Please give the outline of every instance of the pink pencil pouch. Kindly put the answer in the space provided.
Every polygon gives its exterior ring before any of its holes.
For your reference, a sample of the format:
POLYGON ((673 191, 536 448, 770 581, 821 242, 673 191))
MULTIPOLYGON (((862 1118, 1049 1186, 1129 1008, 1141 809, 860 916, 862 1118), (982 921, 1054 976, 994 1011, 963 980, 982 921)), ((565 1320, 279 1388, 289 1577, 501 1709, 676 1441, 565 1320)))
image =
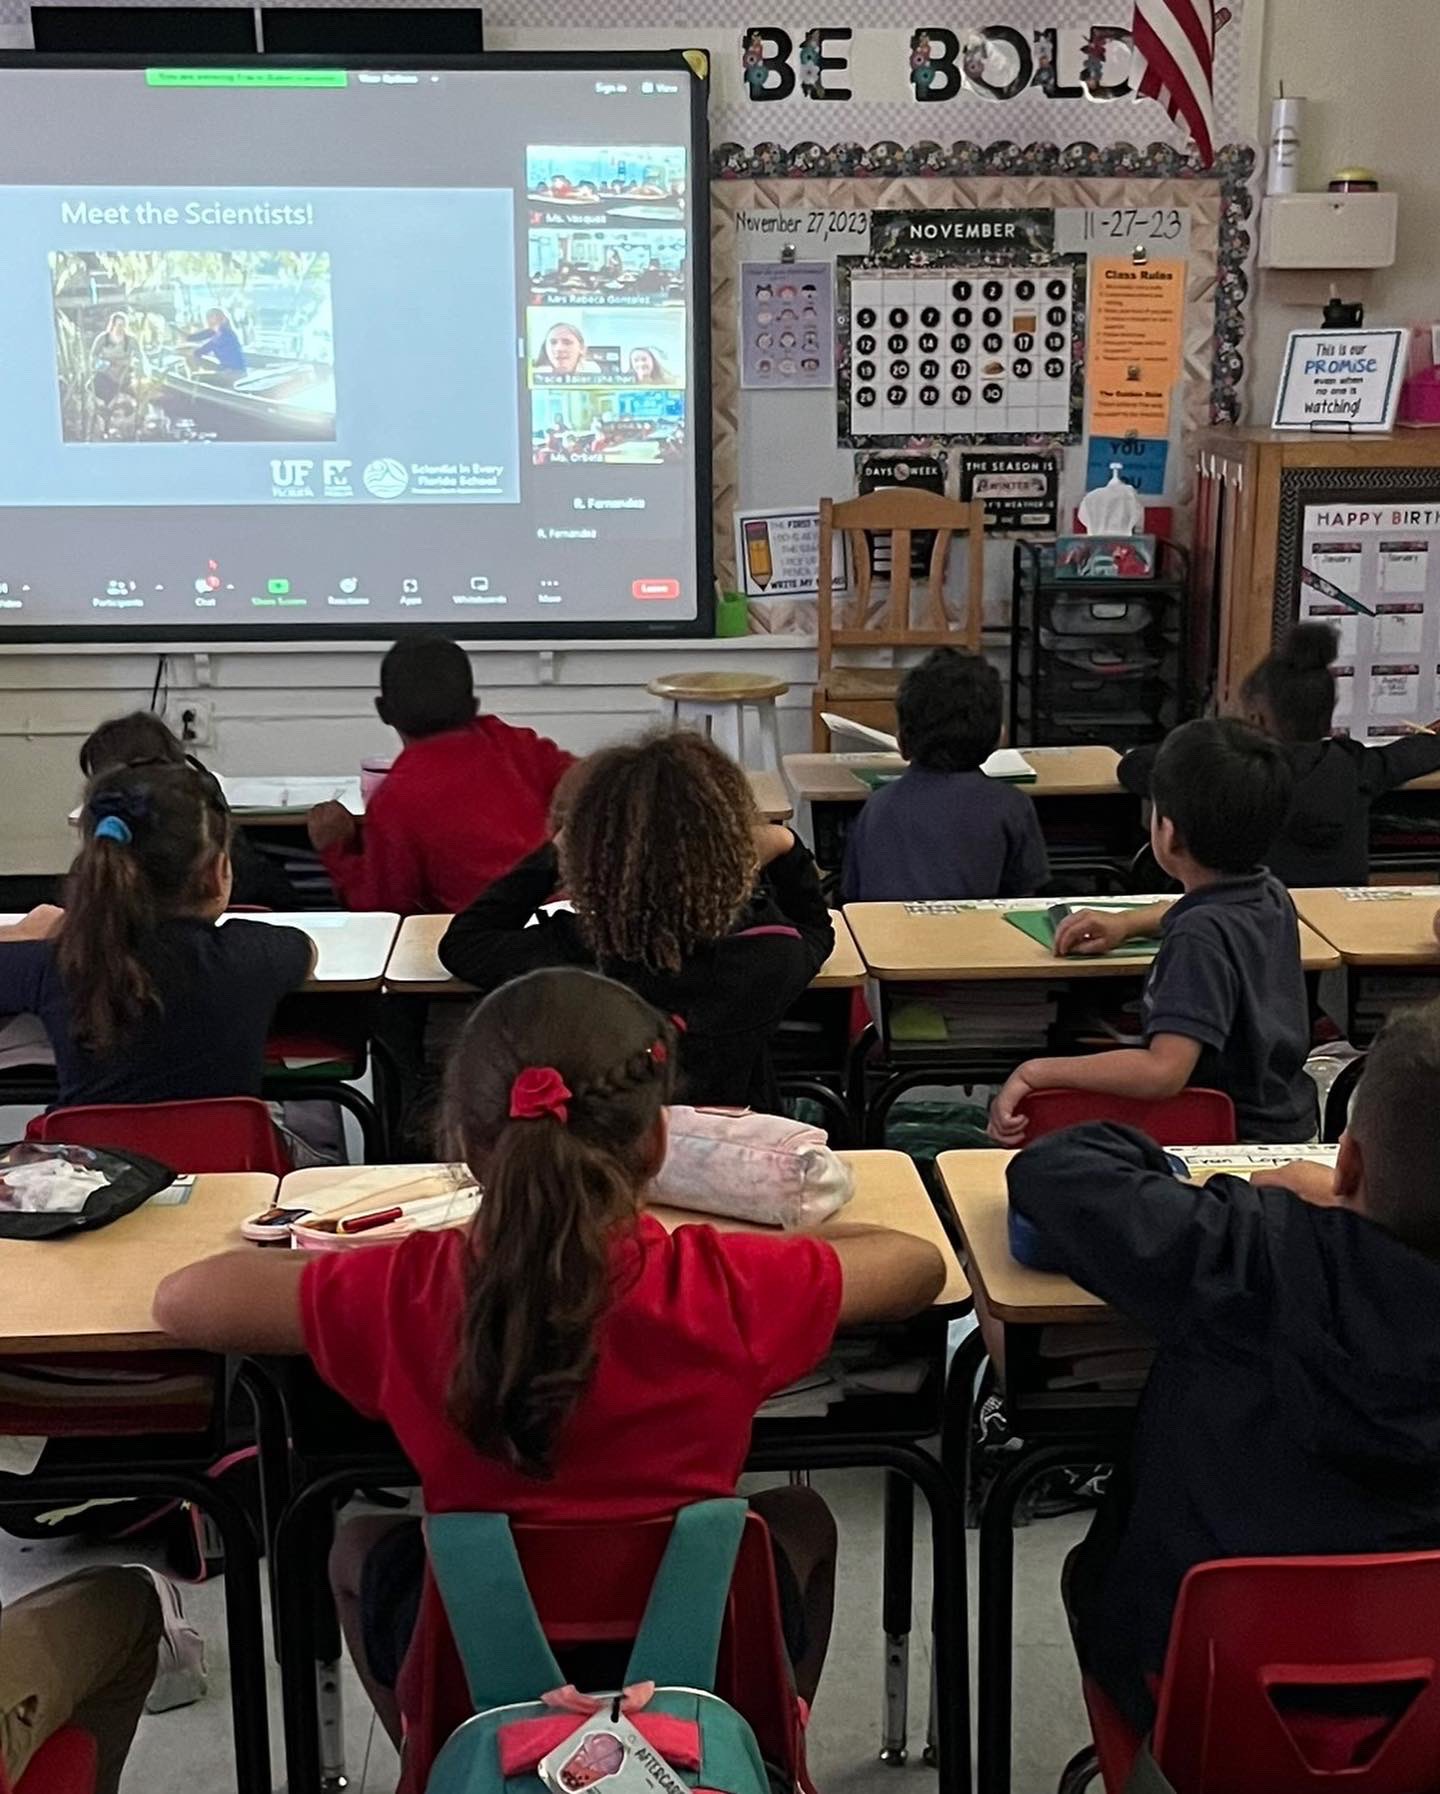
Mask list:
POLYGON ((668 1152, 654 1189, 657 1202, 733 1219, 793 1229, 817 1225, 842 1208, 853 1193, 853 1172, 829 1147, 822 1130, 787 1119, 745 1110, 702 1109, 679 1106, 670 1107, 668 1152))

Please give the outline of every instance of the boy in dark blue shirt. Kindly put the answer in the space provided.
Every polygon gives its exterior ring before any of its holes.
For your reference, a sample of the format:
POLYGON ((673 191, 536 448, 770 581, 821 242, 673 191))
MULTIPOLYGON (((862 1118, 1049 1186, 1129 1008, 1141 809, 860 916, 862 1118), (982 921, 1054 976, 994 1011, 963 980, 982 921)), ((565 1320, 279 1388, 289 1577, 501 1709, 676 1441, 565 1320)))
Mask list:
POLYGON ((899 779, 873 793, 850 832, 841 884, 845 902, 988 899, 1032 895, 1049 877, 1046 851, 1031 797, 979 770, 1001 738, 1002 687, 998 672, 979 655, 940 647, 905 675, 897 700, 899 749, 910 764, 899 779))
POLYGON ((1165 1099, 1192 1083, 1224 1090, 1235 1104, 1238 1138, 1245 1142, 1302 1142, 1315 1137, 1316 1091, 1304 1068, 1311 1037, 1309 1006, 1299 952, 1298 918, 1288 893, 1260 863, 1288 811, 1294 779, 1280 746, 1256 730, 1228 719, 1187 723, 1168 736, 1152 770, 1152 848, 1162 868, 1183 885, 1185 895, 1174 903, 1112 913, 1081 911, 1063 921, 1054 941, 1057 956, 1103 954, 1128 939, 1158 934, 1161 943, 1144 988, 1144 1046, 1089 1055, 1031 1060, 1012 1074, 992 1107, 990 1132, 1003 1146, 1022 1144, 1026 1121, 1017 1108, 1031 1089, 1068 1088, 1142 1099, 1165 1099))
POLYGON ((1175 1179, 1161 1149, 1130 1129, 1099 1123, 1055 1133, 1012 1160, 1007 1172, 1011 1205, 1038 1233, 1048 1258, 1154 1338, 1158 1352, 1140 1407, 1128 1464, 1120 1466, 1090 1533, 1068 1565, 1068 1598, 1080 1660, 1139 1731, 1155 1716, 1149 1682, 1162 1668, 1177 1591, 1194 1564, 1222 1558, 1426 1551, 1440 1547, 1440 1110, 1440 1003, 1394 1013, 1369 1056, 1334 1167, 1297 1162, 1244 1179, 1219 1174, 1200 1186, 1175 1179))

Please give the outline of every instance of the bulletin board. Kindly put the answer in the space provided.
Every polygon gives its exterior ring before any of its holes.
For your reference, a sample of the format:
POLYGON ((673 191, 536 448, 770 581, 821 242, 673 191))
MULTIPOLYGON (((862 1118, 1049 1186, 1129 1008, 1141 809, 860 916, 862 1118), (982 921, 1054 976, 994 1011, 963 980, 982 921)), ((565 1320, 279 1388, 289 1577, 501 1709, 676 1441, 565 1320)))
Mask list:
MULTIPOLYGON (((1198 171, 1171 149, 955 147, 880 145, 857 159, 883 165, 846 171, 829 151, 761 145, 753 152, 720 151, 712 194, 712 324, 716 570, 723 588, 737 585, 735 516, 765 504, 797 504, 853 494, 857 460, 874 448, 942 455, 954 495, 986 454, 1054 456, 1062 530, 1118 439, 1131 466, 1143 462, 1146 503, 1171 508, 1175 536, 1188 538, 1196 432, 1238 418, 1243 401, 1246 304, 1252 280, 1255 155, 1242 145, 1223 150, 1212 170, 1198 171), (822 390, 756 388, 753 303, 742 308, 742 289, 759 262, 777 270, 791 244, 797 264, 833 268, 835 375, 822 390), (1138 243, 1171 287, 1170 318, 1105 312, 1104 270, 1125 273, 1138 243)), ((785 632, 813 628, 813 599, 751 603, 752 628, 785 632)), ((987 622, 1004 622, 1010 553, 987 555, 987 622)))

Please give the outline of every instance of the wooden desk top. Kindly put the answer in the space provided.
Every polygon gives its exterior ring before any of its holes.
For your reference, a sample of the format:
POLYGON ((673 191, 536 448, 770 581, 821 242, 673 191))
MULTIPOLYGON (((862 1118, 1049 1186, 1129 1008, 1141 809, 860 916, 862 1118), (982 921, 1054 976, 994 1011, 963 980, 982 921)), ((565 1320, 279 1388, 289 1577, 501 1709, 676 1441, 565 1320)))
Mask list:
MULTIPOLYGON (((847 904, 844 913, 870 974, 886 982, 1033 980, 1065 981, 1103 977, 1143 976, 1153 956, 1119 955, 1057 959, 1043 946, 1010 924, 1001 908, 956 909, 946 913, 908 913, 913 906, 895 903, 847 904)), ((1340 964, 1337 951, 1302 921, 1300 931, 1302 964, 1307 971, 1329 970, 1340 964)), ((1035 908, 1049 906, 1035 899, 1024 906, 1035 908)))
MULTIPOLYGON (((937 1305, 953 1305, 969 1300, 970 1287, 911 1159, 896 1151, 864 1151, 839 1155, 855 1168, 857 1190, 837 1221, 884 1226, 928 1240, 942 1253, 948 1274, 937 1305)), ((293 1173, 282 1182, 284 1200, 323 1209, 326 1190, 357 1175, 354 1167, 323 1167, 293 1173)), ((725 1230, 770 1231, 746 1224, 658 1205, 654 1212, 670 1230, 686 1224, 712 1224, 725 1230)), ((424 1187, 413 1183, 424 1167, 394 1167, 394 1181, 412 1183, 412 1194, 419 1194, 424 1187)), ((437 1192, 452 1187, 448 1167, 433 1167, 437 1192)), ((379 1200, 387 1187, 383 1168, 375 1168, 373 1193, 379 1200)))
POLYGON ((1433 920, 1440 907, 1440 887, 1373 887, 1365 887, 1365 896, 1352 895, 1344 889, 1318 888, 1294 890, 1293 896, 1302 921, 1337 949, 1347 966, 1391 968, 1432 965, 1440 968, 1440 948, 1433 930, 1433 920))
MULTIPOLYGON (((447 915, 409 916, 402 921, 384 976, 386 990, 408 996, 441 997, 464 996, 474 988, 450 975, 438 958, 438 946, 452 919, 447 915)), ((831 956, 812 984, 813 989, 855 988, 863 985, 867 976, 858 950, 841 912, 831 912, 836 931, 836 944, 831 956)))
POLYGON ((0 1354, 173 1349, 172 1342, 157 1330, 150 1316, 155 1289, 166 1274, 242 1243, 238 1224, 273 1201, 277 1180, 261 1173, 199 1176, 183 1206, 147 1205, 97 1231, 46 1242, 0 1241, 0 1284, 6 1295, 0 1306, 0 1354))
MULTIPOLYGON (((1020 750, 1039 775, 1034 783, 1018 784, 1016 788, 1035 798, 1122 794, 1116 776, 1119 754, 1104 746, 1073 747, 1026 747, 1020 750)), ((899 772, 906 764, 897 754, 795 754, 784 756, 784 772, 797 799, 803 801, 862 802, 872 793, 854 770, 899 772)))
MULTIPOLYGON (((237 823, 250 826, 303 827, 314 804, 329 799, 339 801, 363 822, 359 775, 352 777, 318 777, 221 779, 237 823)), ((748 774, 757 807, 766 821, 783 822, 793 816, 793 805, 780 773, 752 769, 748 774)))
POLYGON ((794 808, 784 779, 779 773, 766 770, 751 770, 747 774, 757 808, 764 820, 771 822, 786 822, 794 815, 794 808))
POLYGON ((1014 1154, 1006 1150, 951 1151, 938 1156, 937 1171, 961 1231, 969 1274, 978 1306, 983 1302, 990 1315, 1003 1322, 1042 1324, 1085 1322, 1109 1318, 1113 1312, 1102 1301, 1063 1276, 1030 1270, 1016 1262, 1010 1254, 1007 1229, 1008 1199, 1004 1171, 1014 1154))
POLYGON ((294 927, 307 934, 319 947, 315 972, 302 988, 306 992, 345 993, 366 992, 379 990, 401 918, 393 912, 299 912, 261 912, 223 918, 294 927))

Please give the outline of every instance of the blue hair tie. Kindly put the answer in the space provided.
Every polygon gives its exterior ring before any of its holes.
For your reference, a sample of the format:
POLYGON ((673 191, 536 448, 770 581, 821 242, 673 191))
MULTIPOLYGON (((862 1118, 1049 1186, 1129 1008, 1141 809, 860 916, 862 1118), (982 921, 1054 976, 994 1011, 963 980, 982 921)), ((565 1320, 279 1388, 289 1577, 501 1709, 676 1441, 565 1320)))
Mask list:
POLYGON ((133 831, 121 816, 111 814, 103 817, 96 823, 93 833, 93 839, 111 839, 123 845, 133 842, 133 831))

